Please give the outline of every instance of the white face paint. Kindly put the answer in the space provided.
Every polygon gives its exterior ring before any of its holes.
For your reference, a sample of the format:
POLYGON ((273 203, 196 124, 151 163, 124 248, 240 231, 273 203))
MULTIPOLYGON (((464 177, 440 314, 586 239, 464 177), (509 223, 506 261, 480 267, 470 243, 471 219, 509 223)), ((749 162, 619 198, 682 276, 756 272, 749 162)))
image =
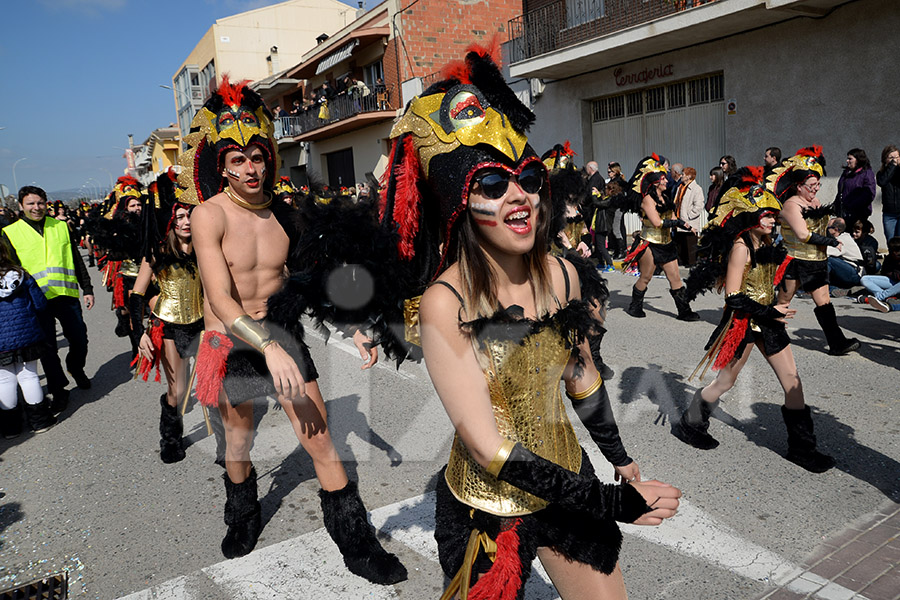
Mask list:
POLYGON ((492 199, 485 199, 481 202, 471 202, 469 206, 473 213, 486 216, 496 216, 498 213, 503 203, 503 198, 494 200, 492 199))
POLYGON ((233 171, 230 169, 226 168, 225 170, 228 176, 229 176, 237 180, 240 180, 240 176, 237 172, 233 171))

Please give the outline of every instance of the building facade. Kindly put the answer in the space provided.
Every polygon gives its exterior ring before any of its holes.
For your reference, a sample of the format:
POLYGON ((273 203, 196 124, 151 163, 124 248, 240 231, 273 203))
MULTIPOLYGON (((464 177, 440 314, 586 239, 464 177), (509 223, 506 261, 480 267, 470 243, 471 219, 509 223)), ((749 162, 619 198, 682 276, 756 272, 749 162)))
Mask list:
POLYGON ((221 75, 227 74, 235 81, 246 79, 256 81, 271 76, 300 61, 303 54, 316 44, 316 38, 323 34, 329 35, 355 19, 357 10, 337 0, 289 0, 284 2, 219 19, 212 25, 173 75, 172 86, 177 116, 177 123, 182 135, 187 135, 194 115, 221 79, 221 75))
POLYGON ((568 138, 580 160, 619 161, 628 174, 640 158, 654 151, 696 169, 701 182, 723 154, 733 155, 739 165, 760 164, 766 147, 779 146, 787 156, 806 145, 822 144, 828 161, 829 179, 821 197, 830 201, 848 149, 863 147, 878 170, 883 146, 900 143, 900 96, 892 92, 900 86, 900 67, 886 43, 900 31, 900 6, 893 0, 687 0, 672 3, 661 0, 605 0, 540 2, 525 2, 524 14, 509 22, 510 77, 529 95, 538 119, 529 136, 535 148, 545 149, 568 138))

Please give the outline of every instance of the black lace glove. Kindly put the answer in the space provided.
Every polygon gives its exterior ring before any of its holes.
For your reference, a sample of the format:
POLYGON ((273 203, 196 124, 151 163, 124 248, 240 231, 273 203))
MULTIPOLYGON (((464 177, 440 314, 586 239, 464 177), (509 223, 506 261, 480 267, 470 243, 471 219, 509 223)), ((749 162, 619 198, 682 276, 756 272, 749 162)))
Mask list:
POLYGON ((610 403, 605 385, 601 384, 598 388, 585 397, 579 398, 567 393, 579 418, 606 459, 615 466, 625 466, 633 462, 624 448, 610 403))
POLYGON ((687 230, 688 228, 687 224, 680 217, 675 219, 664 219, 662 222, 662 228, 675 228, 675 227, 687 230))
POLYGON ((618 521, 631 523, 652 509, 646 503, 639 491, 629 484, 604 484, 595 478, 581 476, 535 454, 516 442, 498 473, 498 478, 538 497, 572 510, 583 511, 597 519, 613 518, 618 521))
POLYGON ((743 293, 729 294, 725 301, 727 306, 735 310, 739 310, 749 315, 756 320, 770 323, 775 323, 777 319, 783 319, 785 315, 772 306, 767 306, 753 300, 743 293))
POLYGON ((838 239, 833 237, 826 236, 816 233, 810 233, 807 243, 815 245, 837 247, 840 243, 838 239))
POLYGON ((128 305, 130 316, 132 336, 136 339, 138 343, 145 330, 143 323, 143 318, 146 301, 143 294, 132 292, 129 297, 128 305))

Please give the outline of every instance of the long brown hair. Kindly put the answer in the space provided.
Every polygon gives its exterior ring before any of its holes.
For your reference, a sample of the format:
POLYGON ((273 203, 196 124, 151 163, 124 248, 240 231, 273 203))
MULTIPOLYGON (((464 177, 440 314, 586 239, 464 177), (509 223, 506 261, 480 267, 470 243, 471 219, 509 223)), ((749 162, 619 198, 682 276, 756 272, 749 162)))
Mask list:
MULTIPOLYGON (((459 225, 456 237, 456 255, 466 312, 471 319, 491 316, 498 308, 497 283, 493 268, 480 244, 470 211, 466 211, 465 217, 459 225)), ((523 255, 535 293, 536 312, 539 317, 549 312, 553 297, 550 273, 547 267, 547 255, 550 221, 548 213, 550 202, 547 184, 540 192, 541 202, 537 209, 534 246, 529 252, 523 255)))
POLYGON ((4 275, 11 270, 15 271, 21 275, 24 273, 23 269, 14 262, 12 258, 12 254, 5 240, 0 240, 0 276, 4 275))

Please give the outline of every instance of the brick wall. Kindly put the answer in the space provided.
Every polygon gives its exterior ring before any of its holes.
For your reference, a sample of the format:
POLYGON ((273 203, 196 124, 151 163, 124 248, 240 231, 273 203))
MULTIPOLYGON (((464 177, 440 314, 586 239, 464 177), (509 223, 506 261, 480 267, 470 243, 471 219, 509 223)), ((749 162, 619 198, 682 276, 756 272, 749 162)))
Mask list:
POLYGON ((397 19, 403 31, 403 42, 396 47, 400 60, 400 81, 405 81, 414 77, 425 77, 439 70, 450 61, 463 58, 466 47, 474 41, 487 42, 497 33, 501 44, 507 40, 507 22, 512 18, 522 14, 522 0, 420 0, 414 3, 409 0, 402 0, 401 7, 408 7, 397 19))

